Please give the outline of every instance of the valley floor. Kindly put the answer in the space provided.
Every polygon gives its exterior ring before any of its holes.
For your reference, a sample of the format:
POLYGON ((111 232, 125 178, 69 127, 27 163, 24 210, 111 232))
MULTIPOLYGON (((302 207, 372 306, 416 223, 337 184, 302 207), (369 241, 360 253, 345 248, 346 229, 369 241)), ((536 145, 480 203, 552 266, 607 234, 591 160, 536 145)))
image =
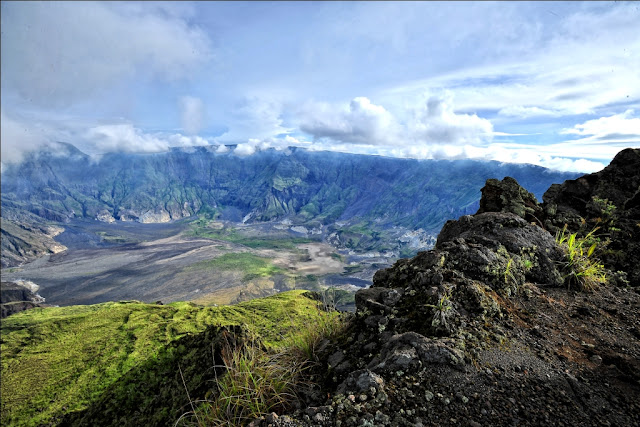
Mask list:
MULTIPOLYGON (((94 221, 78 221, 70 224, 57 239, 69 248, 65 252, 44 256, 24 266, 2 270, 3 281, 29 280, 40 286, 40 294, 49 304, 62 306, 124 300, 137 300, 147 302, 192 301, 203 304, 228 304, 292 289, 308 289, 317 290, 327 286, 334 286, 351 292, 371 284, 373 273, 379 268, 388 265, 394 259, 341 255, 334 247, 317 239, 301 239, 264 224, 249 226, 225 224, 235 233, 241 227, 242 240, 222 235, 202 236, 194 235, 192 227, 188 221, 165 224, 149 224, 127 223, 106 224, 94 221)), ((215 222, 214 232, 224 224, 215 222)))

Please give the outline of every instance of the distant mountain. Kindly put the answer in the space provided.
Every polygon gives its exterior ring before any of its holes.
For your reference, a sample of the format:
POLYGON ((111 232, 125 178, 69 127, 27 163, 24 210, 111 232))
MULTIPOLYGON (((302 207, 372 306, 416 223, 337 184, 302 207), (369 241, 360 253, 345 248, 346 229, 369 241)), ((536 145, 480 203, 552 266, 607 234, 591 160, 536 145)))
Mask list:
MULTIPOLYGON (((136 221, 144 223, 166 222, 200 214, 238 222, 255 222, 288 219, 294 224, 320 227, 340 221, 362 222, 382 228, 395 226, 435 234, 446 220, 475 212, 480 198, 480 190, 486 179, 511 176, 539 198, 551 184, 574 178, 579 174, 555 172, 541 167, 469 160, 416 160, 327 152, 312 152, 297 148, 281 151, 269 150, 242 157, 229 153, 217 153, 207 148, 179 149, 157 154, 107 154, 96 161, 69 144, 59 143, 54 148, 31 154, 20 165, 8 165, 2 173, 2 218, 23 225, 22 230, 33 226, 34 218, 63 224, 73 218, 87 218, 105 221, 136 221)), ((3 229, 3 236, 15 237, 3 229)))

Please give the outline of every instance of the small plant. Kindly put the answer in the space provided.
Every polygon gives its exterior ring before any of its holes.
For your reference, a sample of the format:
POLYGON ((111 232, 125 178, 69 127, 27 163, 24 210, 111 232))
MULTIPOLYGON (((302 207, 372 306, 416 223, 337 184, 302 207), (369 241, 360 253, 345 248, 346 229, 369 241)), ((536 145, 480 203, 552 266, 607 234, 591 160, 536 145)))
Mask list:
POLYGON ((506 268, 505 267, 504 277, 504 281, 505 285, 509 285, 509 281, 515 282, 516 281, 514 276, 511 270, 511 267, 513 262, 513 258, 509 257, 506 268))
POLYGON ((575 284, 581 291, 589 291, 606 282, 606 275, 604 267, 594 255, 598 245, 597 241, 594 242, 594 234, 599 228, 595 228, 584 237, 581 238, 577 237, 577 233, 567 234, 567 225, 565 225, 561 232, 556 237, 556 242, 565 252, 565 261, 560 263, 561 273, 566 284, 569 289, 575 284))
POLYGON ((447 312, 452 309, 451 300, 451 295, 450 291, 447 291, 439 298, 436 304, 425 304, 425 306, 435 309, 431 323, 431 327, 437 328, 441 326, 447 329, 447 312))

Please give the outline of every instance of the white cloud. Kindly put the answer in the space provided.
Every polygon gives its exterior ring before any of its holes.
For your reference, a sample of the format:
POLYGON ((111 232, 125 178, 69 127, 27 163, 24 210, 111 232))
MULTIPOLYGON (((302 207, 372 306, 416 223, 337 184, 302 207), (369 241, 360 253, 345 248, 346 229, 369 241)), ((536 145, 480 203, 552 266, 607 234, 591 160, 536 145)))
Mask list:
POLYGON ((388 144, 397 138, 398 127, 393 116, 383 107, 373 104, 367 97, 356 97, 349 103, 348 107, 336 106, 325 103, 307 103, 304 109, 300 126, 301 131, 311 134, 315 139, 327 139, 341 142, 375 144, 388 144))
POLYGON ((562 171, 587 173, 599 171, 606 166, 604 163, 583 158, 572 158, 566 154, 572 152, 565 149, 556 149, 543 146, 526 146, 514 144, 510 145, 506 144, 494 144, 484 149, 478 149, 475 157, 484 158, 488 160, 495 160, 507 163, 512 163, 531 164, 545 167, 550 169, 562 171))
POLYGON ((5 115, 5 111, 0 111, 0 120, 1 158, 3 164, 22 162, 25 153, 40 148, 48 142, 45 132, 41 129, 25 121, 16 120, 5 115))
POLYGON ((257 151, 256 146, 258 142, 258 141, 254 140, 250 140, 249 142, 243 143, 238 144, 236 148, 234 150, 234 154, 236 154, 242 156, 248 156, 253 154, 257 151))
POLYGON ((217 153, 225 153, 229 151, 229 149, 226 145, 222 144, 220 144, 216 147, 218 148, 215 150, 217 153))
POLYGON ((312 135, 314 139, 345 143, 392 146, 399 146, 421 144, 475 144, 490 141, 493 134, 493 128, 491 122, 474 114, 459 114, 455 112, 451 96, 447 95, 443 97, 432 97, 416 107, 411 107, 401 113, 408 118, 402 123, 382 106, 373 104, 368 98, 362 97, 354 98, 347 108, 323 103, 308 103, 302 114, 300 129, 312 135))
POLYGON ((15 91, 30 105, 50 107, 65 106, 81 100, 86 100, 109 87, 140 74, 169 80, 187 76, 193 67, 210 57, 211 52, 209 38, 198 28, 189 26, 184 19, 155 7, 135 7, 122 3, 76 2, 39 2, 3 3, 1 19, 2 30, 2 91, 15 91))
POLYGON ((196 134, 202 129, 205 112, 203 100, 190 96, 185 96, 180 99, 181 121, 183 130, 188 134, 196 134))
POLYGON ((278 151, 285 151, 292 147, 303 147, 308 148, 312 147, 312 143, 287 135, 283 136, 285 137, 275 138, 258 139, 252 138, 245 142, 238 144, 234 150, 234 154, 245 156, 251 155, 259 151, 262 151, 270 149, 274 149, 278 151))
POLYGON ((282 107, 281 103, 275 100, 255 97, 246 97, 235 107, 229 120, 229 131, 216 138, 219 141, 225 143, 242 143, 250 139, 255 139, 260 140, 273 137, 279 135, 291 133, 292 129, 283 126, 282 111, 282 107))
POLYGON ((628 109, 623 113, 591 120, 589 120, 581 124, 576 124, 573 128, 565 129, 559 133, 564 134, 572 134, 584 136, 591 136, 597 139, 613 139, 611 140, 630 139, 635 140, 636 142, 640 141, 640 117, 634 117, 634 110, 628 109))
POLYGON ((562 115, 561 112, 543 108, 533 106, 535 107, 523 106, 520 105, 516 106, 508 106, 499 110, 497 114, 504 116, 520 118, 526 118, 546 116, 553 117, 557 117, 562 115))
POLYGON ((455 114, 451 95, 443 97, 431 97, 422 107, 413 110, 407 126, 408 135, 412 141, 433 144, 480 144, 490 141, 493 134, 493 127, 490 121, 471 114, 455 114))
POLYGON ((92 143, 98 151, 103 153, 114 152, 161 152, 169 150, 169 143, 167 141, 145 133, 139 129, 130 124, 114 124, 110 125, 102 125, 91 128, 85 134, 86 139, 92 143))
POLYGON ((191 135, 173 134, 167 137, 168 144, 172 147, 185 147, 202 146, 206 146, 211 144, 209 140, 197 135, 191 135))
POLYGON ((205 138, 195 135, 188 135, 176 134, 166 135, 161 133, 153 134, 147 133, 129 123, 122 124, 111 124, 95 126, 90 128, 82 134, 81 138, 86 146, 86 150, 92 154, 100 154, 112 152, 144 153, 168 151, 172 147, 186 148, 191 147, 212 145, 212 142, 205 138))
MULTIPOLYGON (((523 42, 516 37, 508 47, 512 54, 494 58, 490 61, 465 61, 465 66, 429 74, 412 82, 408 81, 386 89, 380 99, 389 107, 394 103, 414 102, 426 90, 437 88, 449 90, 455 94, 457 111, 497 111, 503 121, 515 121, 536 117, 558 123, 555 119, 573 115, 594 114, 618 104, 638 103, 640 99, 640 36, 638 29, 638 7, 631 3, 610 3, 605 7, 596 3, 593 7, 589 4, 553 5, 565 9, 551 22, 542 18, 540 12, 548 18, 552 16, 546 13, 547 5, 542 6, 530 16, 514 16, 514 23, 537 20, 541 30, 527 35, 532 37, 523 42)), ((528 10, 523 5, 521 11, 528 10)))

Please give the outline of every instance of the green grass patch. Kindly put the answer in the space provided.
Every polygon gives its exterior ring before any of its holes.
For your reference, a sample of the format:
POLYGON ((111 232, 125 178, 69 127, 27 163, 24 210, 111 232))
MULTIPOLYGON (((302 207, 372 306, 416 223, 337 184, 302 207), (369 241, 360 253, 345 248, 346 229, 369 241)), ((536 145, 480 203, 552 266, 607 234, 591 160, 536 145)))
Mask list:
POLYGON ((156 357, 170 343, 189 334, 201 333, 210 325, 244 325, 270 348, 277 348, 283 345, 283 339, 317 321, 327 314, 318 310, 318 302, 302 296, 305 291, 290 291, 266 298, 254 300, 234 306, 204 307, 182 302, 165 305, 146 304, 138 302, 112 302, 89 306, 37 308, 13 315, 3 320, 1 326, 2 373, 1 378, 2 407, 0 420, 2 425, 33 426, 48 423, 67 413, 85 409, 127 372, 156 357))
POLYGON ((241 345, 227 344, 222 351, 222 358, 226 373, 216 384, 215 398, 203 403, 180 419, 177 425, 188 426, 243 426, 255 419, 274 412, 281 414, 295 409, 301 388, 310 384, 314 375, 321 367, 318 356, 318 350, 325 339, 333 339, 344 333, 346 324, 338 314, 333 312, 319 318, 316 323, 298 331, 294 331, 283 340, 280 347, 265 350, 254 343, 241 345))
POLYGON ((209 269, 219 271, 239 271, 244 273, 243 281, 246 281, 262 277, 270 277, 279 274, 285 274, 286 270, 273 264, 270 260, 247 252, 241 253, 227 253, 211 260, 201 261, 190 266, 189 269, 209 269))

